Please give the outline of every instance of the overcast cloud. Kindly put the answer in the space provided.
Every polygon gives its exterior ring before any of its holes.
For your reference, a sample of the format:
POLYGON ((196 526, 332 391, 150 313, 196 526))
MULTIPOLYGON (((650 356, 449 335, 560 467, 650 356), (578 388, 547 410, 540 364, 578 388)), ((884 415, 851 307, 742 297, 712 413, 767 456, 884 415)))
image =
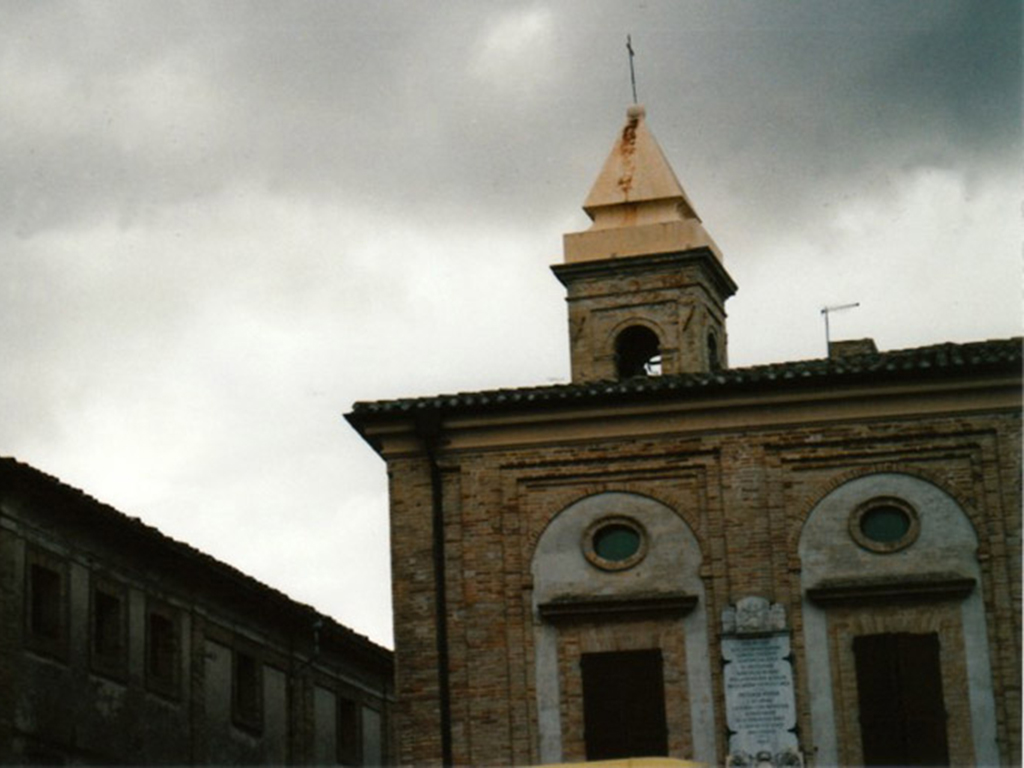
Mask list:
POLYGON ((0 454, 15 456, 252 574, 385 644, 391 643, 384 465, 341 419, 353 401, 568 380, 564 293, 547 268, 561 259, 561 234, 588 226, 580 206, 610 149, 631 98, 624 37, 633 35, 639 92, 652 128, 741 288, 728 306, 732 366, 822 356, 821 306, 858 301, 861 307, 832 317, 836 337, 874 337, 883 349, 1020 334, 1021 311, 1021 4, 1012 0, 985 2, 618 2, 84 2, 0 0, 0 389, 0 454))

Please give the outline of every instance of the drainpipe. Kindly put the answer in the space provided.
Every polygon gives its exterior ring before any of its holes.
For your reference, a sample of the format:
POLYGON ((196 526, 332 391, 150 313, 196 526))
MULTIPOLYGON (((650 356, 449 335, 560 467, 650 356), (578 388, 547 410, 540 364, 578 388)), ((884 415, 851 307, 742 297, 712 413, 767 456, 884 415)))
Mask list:
POLYGON ((451 698, 449 678, 449 652, 447 616, 444 516, 441 472, 436 453, 441 434, 440 413, 436 409, 417 414, 415 429, 417 436, 422 440, 429 465, 432 496, 432 524, 435 606, 435 623, 442 757, 442 764, 447 767, 453 765, 451 713, 451 698))

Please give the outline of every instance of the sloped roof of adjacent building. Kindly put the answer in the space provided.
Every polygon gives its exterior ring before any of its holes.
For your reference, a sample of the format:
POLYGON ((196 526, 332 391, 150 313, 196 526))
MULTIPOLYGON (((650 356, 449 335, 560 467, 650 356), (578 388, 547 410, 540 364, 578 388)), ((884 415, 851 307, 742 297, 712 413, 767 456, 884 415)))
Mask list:
POLYGON ((47 513, 59 515, 71 525, 117 537, 123 537, 144 552, 159 552, 159 562, 171 567, 181 562, 188 563, 190 574, 200 578, 204 585, 219 586, 243 598, 257 600, 266 617, 313 627, 317 622, 323 637, 364 656, 387 664, 391 663, 391 652, 331 618, 269 586, 233 567, 185 543, 172 538, 153 527, 36 468, 10 457, 0 457, 0 501, 10 492, 18 490, 42 497, 48 502, 47 513))
POLYGON ((1020 373, 1022 361, 1022 338, 964 343, 946 343, 916 348, 855 355, 838 359, 817 359, 720 370, 715 372, 632 378, 625 380, 506 389, 356 403, 346 418, 356 426, 373 417, 400 417, 423 411, 505 411, 593 404, 710 397, 740 391, 809 388, 844 385, 867 385, 902 381, 982 375, 986 373, 1020 373))

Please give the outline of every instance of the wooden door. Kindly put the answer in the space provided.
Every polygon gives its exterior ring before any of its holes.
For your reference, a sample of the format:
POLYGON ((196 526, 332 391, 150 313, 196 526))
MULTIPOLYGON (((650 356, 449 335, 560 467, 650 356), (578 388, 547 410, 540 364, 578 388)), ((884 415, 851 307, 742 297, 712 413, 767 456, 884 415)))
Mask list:
POLYGON ((946 721, 939 651, 938 634, 888 633, 855 637, 853 643, 856 666, 864 765, 949 766, 946 721))
POLYGON ((662 659, 660 648, 650 650, 584 654, 581 659, 584 707, 584 729, 587 760, 650 756, 668 756, 662 659))

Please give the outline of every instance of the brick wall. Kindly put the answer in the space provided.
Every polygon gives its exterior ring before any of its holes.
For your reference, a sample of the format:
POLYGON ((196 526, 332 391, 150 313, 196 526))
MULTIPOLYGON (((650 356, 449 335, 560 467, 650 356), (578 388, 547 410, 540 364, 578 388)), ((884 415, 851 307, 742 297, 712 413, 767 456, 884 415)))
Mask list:
MULTIPOLYGON (((449 643, 454 757, 457 764, 527 764, 539 761, 530 564, 536 541, 553 517, 573 501, 604 491, 626 491, 652 497, 676 510, 700 541, 711 659, 719 659, 720 611, 741 596, 755 594, 785 605, 791 623, 801 739, 805 746, 813 747, 804 639, 798 544, 803 523, 818 500, 849 479, 876 471, 908 473, 928 480, 956 499, 976 529, 997 713, 997 737, 1003 761, 1020 761, 1020 413, 1008 412, 838 420, 833 414, 823 420, 758 429, 688 432, 685 422, 666 420, 661 434, 600 439, 591 436, 534 442, 516 449, 503 449, 495 438, 485 450, 456 442, 442 451, 449 643)), ((421 455, 390 460, 400 759, 404 763, 427 764, 438 760, 440 752, 429 467, 421 455)), ((607 642, 582 627, 559 631, 561 727, 565 760, 582 757, 582 722, 577 669, 561 661, 574 658, 587 643, 607 642)), ((686 689, 679 638, 664 637, 669 718, 670 746, 674 756, 689 757, 688 700, 671 692, 686 689)), ((860 756, 856 727, 850 724, 849 654, 837 650, 832 657, 842 715, 836 718, 843 759, 860 756)), ((890 608, 881 606, 835 617, 829 629, 832 639, 855 633, 890 608)), ((964 655, 958 652, 951 618, 939 622, 954 643, 943 651, 943 669, 955 691, 964 674, 964 655)), ((711 664, 719 759, 726 753, 724 699, 720 664, 711 664)), ((950 744, 957 759, 971 754, 961 703, 951 702, 950 744)), ((630 631, 664 634, 667 624, 655 622, 630 631)), ((936 607, 936 615, 956 615, 955 607, 936 607)))

